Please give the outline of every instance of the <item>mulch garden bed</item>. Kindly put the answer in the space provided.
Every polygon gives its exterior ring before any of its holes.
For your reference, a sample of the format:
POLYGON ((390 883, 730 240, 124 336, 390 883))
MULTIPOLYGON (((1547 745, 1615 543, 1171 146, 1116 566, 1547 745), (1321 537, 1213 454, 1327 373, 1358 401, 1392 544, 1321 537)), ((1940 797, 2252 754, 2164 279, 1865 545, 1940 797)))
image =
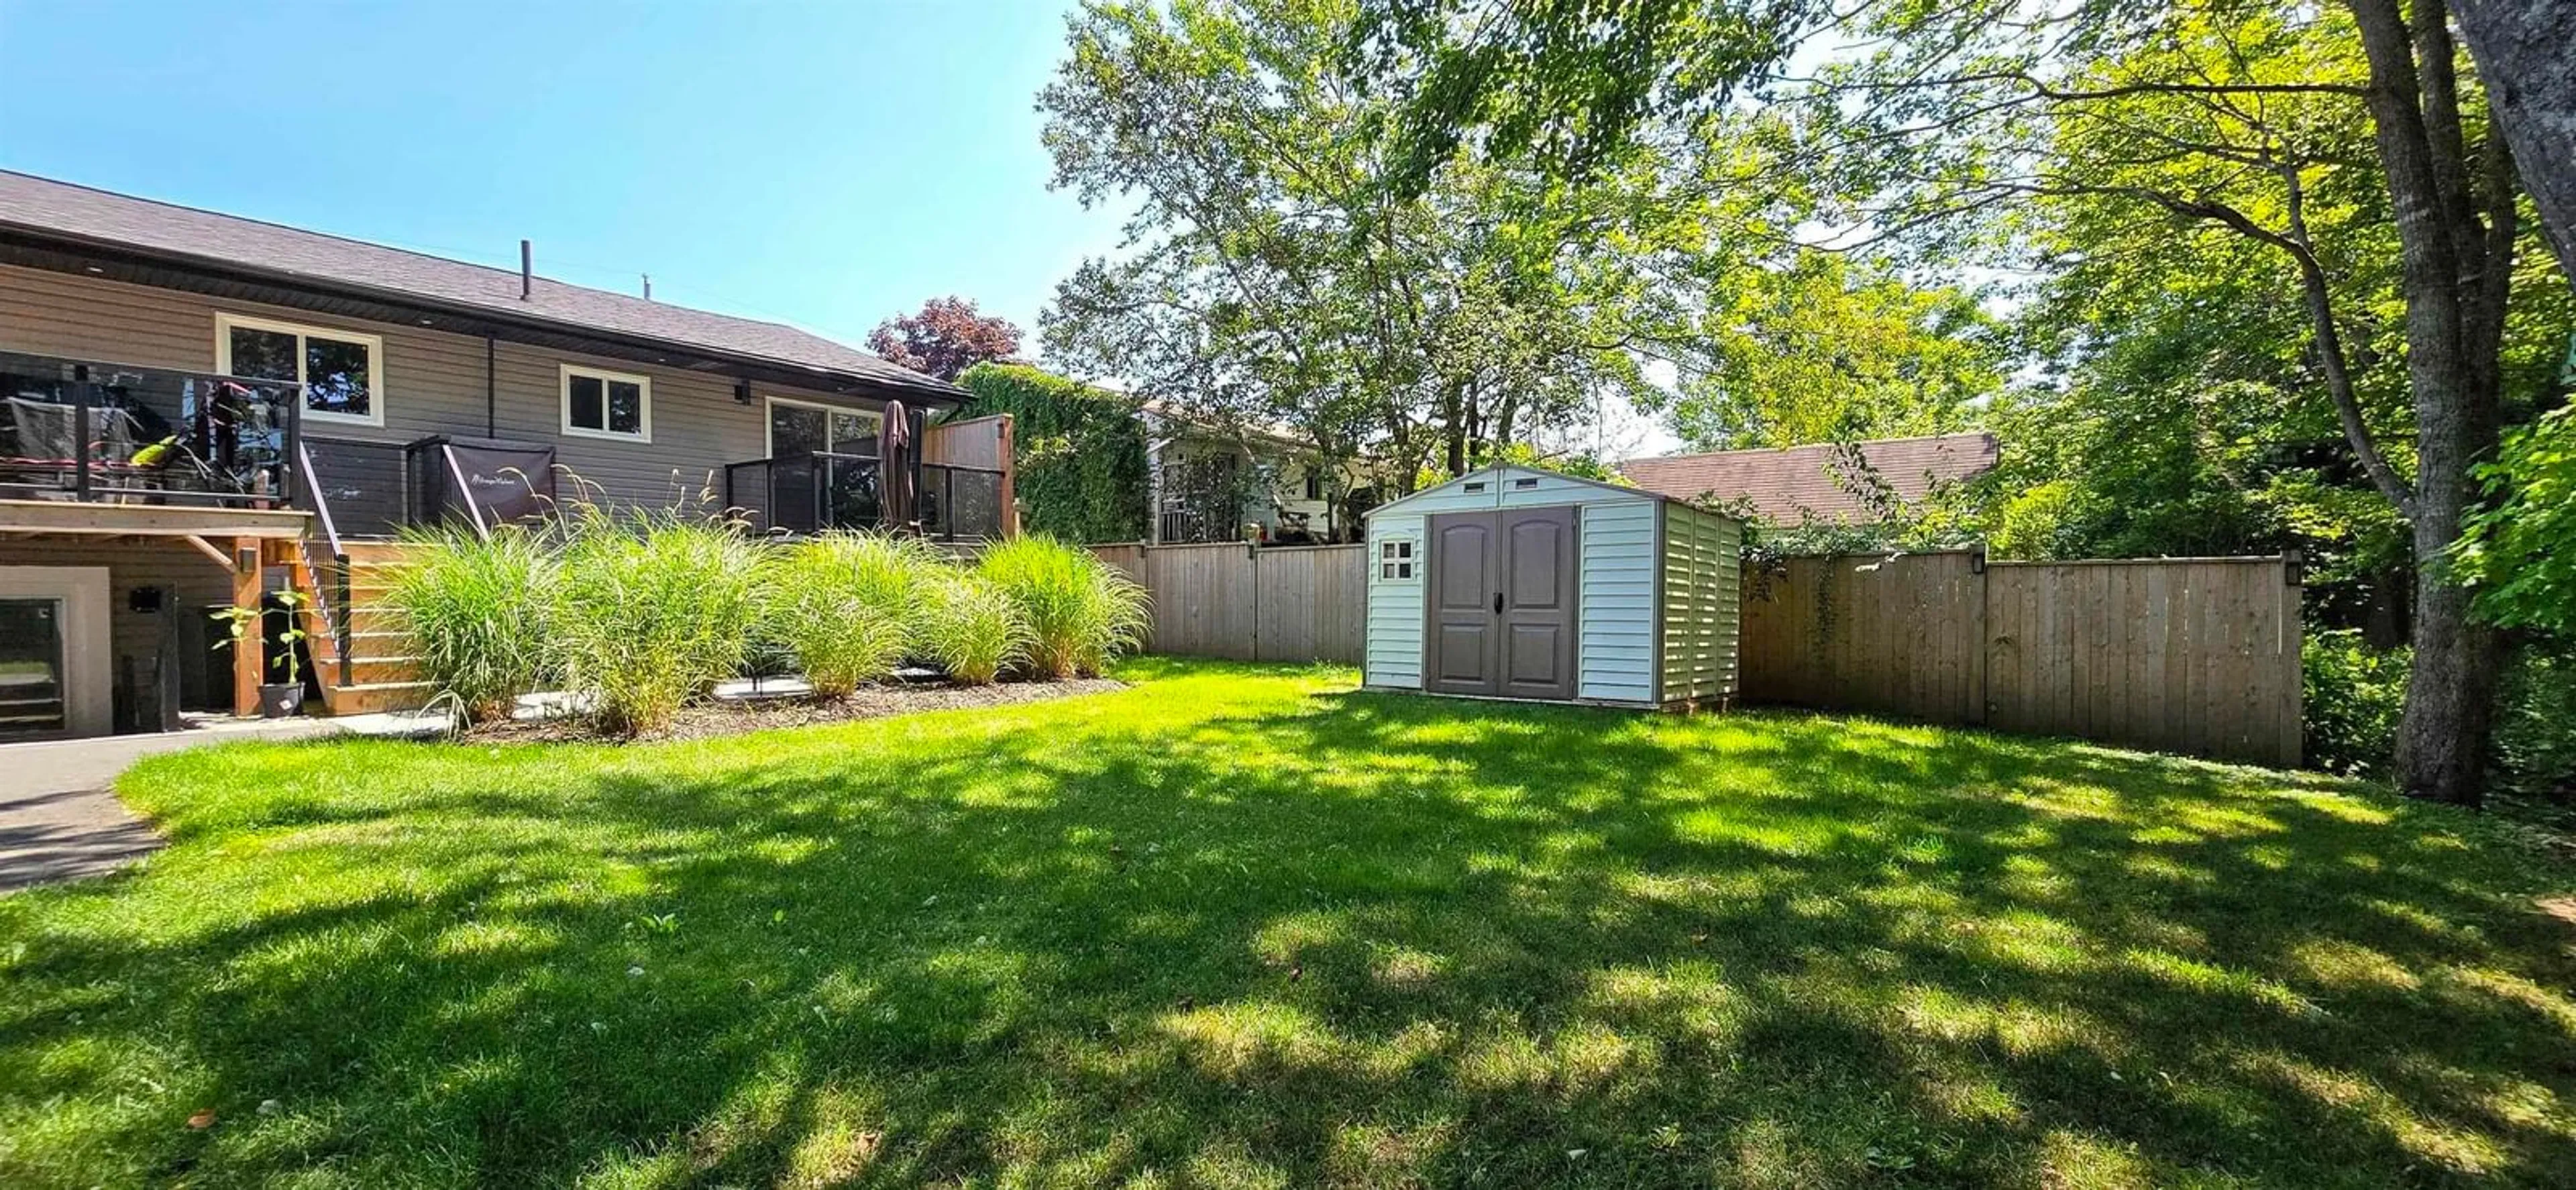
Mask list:
POLYGON ((684 708, 666 728, 629 738, 602 734, 579 714, 476 725, 456 738, 467 743, 534 742, 648 742, 709 738, 769 729, 838 723, 935 710, 1012 705, 1128 689, 1125 682, 1102 678, 1051 681, 1021 681, 982 686, 953 685, 942 682, 894 683, 865 686, 846 699, 826 700, 805 694, 725 699, 684 708))

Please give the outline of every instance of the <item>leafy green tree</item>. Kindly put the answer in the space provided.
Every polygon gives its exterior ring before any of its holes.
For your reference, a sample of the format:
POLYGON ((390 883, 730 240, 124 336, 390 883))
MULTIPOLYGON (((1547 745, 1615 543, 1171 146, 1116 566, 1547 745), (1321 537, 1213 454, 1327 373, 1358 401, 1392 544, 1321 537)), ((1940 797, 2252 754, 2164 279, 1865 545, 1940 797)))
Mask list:
POLYGON ((1787 56, 1824 6, 1805 0, 1498 0, 1464 13, 1454 0, 1359 0, 1340 63, 1357 84, 1394 101, 1384 118, 1392 160, 1387 179, 1407 196, 1432 186, 1438 170, 1472 144, 1488 162, 1535 161, 1558 178, 1583 178, 1620 160, 1642 125, 1682 123, 1716 115, 1738 88, 1758 81, 1787 56))
POLYGON ((2491 502, 2471 518, 2459 551, 2462 575, 2475 589, 2478 611, 2496 624, 2551 633, 2564 640, 2576 641, 2576 405, 2556 410, 2507 436, 2496 461, 2479 469, 2491 502))
MULTIPOLYGON (((1732 96, 1760 90, 1810 34, 1836 26, 1834 8, 1801 0, 1502 0, 1463 20, 1455 0, 1363 0, 1344 65, 1357 81, 1384 89, 1402 100, 1391 125, 1400 183, 1417 191, 1461 144, 1478 144, 1502 160, 1530 156, 1566 177, 1582 177, 1648 127, 1714 118, 1732 96)), ((2576 0, 2452 0, 2413 12, 2408 26, 2440 41, 2451 19, 2495 93, 2495 121, 2512 143, 2516 169, 2532 196, 2566 282, 2576 283, 2576 72, 2567 69, 2566 50, 2576 35, 2576 0)), ((1885 3, 1841 10, 1853 18, 1892 14, 1936 37, 1950 28, 1976 28, 2023 17, 2012 4, 1977 3, 1932 9, 1885 3)), ((2093 40, 2138 10, 2089 4, 2051 8, 2021 24, 2093 40)))
POLYGON ((1068 57, 1039 99, 1058 184, 1089 202, 1133 203, 1126 251, 1086 262, 1062 284, 1041 325, 1051 357, 1079 375, 1111 375, 1216 432, 1279 427, 1315 444, 1328 465, 1366 452, 1387 459, 1402 476, 1433 460, 1457 470, 1588 410, 1597 395, 1641 388, 1638 359, 1621 349, 1615 312, 1628 291, 1621 254, 1572 228, 1608 216, 1523 173, 1459 168, 1418 197, 1397 199, 1370 131, 1387 117, 1386 104, 1358 93, 1330 66, 1357 11, 1344 0, 1183 0, 1168 7, 1094 0, 1071 19, 1068 57))
POLYGON ((2002 388, 2007 347, 2001 326, 1965 291, 1916 288, 1888 270, 1826 251, 1789 252, 1783 259, 1731 262, 1709 269, 1693 288, 1702 301, 1656 334, 1654 352, 1676 364, 1678 382, 1672 392, 1650 394, 1642 404, 1664 414, 1677 435, 1696 450, 1772 447, 1951 432, 1977 423, 1980 405, 2002 388))

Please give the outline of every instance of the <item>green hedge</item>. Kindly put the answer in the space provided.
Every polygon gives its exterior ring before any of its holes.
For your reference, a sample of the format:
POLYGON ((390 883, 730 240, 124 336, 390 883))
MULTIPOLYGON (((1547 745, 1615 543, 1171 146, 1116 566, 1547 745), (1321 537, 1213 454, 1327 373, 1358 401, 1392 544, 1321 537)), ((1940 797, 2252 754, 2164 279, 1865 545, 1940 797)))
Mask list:
POLYGON ((1118 394, 1087 386, 1028 365, 984 363, 967 370, 958 381, 975 396, 958 418, 1008 414, 1014 418, 1016 488, 1024 508, 1024 530, 1074 542, 1136 541, 1148 536, 1150 498, 1143 424, 1132 402, 1118 394))

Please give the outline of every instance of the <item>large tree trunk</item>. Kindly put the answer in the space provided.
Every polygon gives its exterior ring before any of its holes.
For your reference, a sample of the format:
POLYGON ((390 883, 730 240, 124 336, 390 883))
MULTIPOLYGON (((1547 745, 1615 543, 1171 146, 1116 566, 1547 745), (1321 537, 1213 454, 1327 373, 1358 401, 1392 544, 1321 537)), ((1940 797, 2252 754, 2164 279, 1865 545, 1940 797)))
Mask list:
POLYGON ((2469 468, 2493 447, 2497 435, 2500 339, 2514 223, 2509 163, 2487 145, 2486 218, 2482 223, 2450 71, 2451 46, 2440 0, 2413 0, 2411 30, 2395 0, 2348 0, 2370 66, 2367 103, 2399 233, 2409 375, 2418 428, 2417 477, 2408 506, 2417 566, 2414 656, 2397 743, 2396 784, 2410 796, 2473 806, 2481 803, 2499 679, 2500 646, 2493 631, 2471 619, 2468 594, 2449 577, 2448 557, 2475 492, 2469 468))
MULTIPOLYGON (((2501 670, 2502 648, 2498 633, 2470 617, 2470 593, 2445 575, 2446 567, 2432 561, 2417 566, 2415 640, 2395 758, 2397 785, 2408 796, 2472 806, 2481 805, 2501 670)), ((2419 515, 2414 534, 2418 553, 2447 546, 2456 536, 2456 516, 2448 533, 2419 515)))
POLYGON ((2452 0, 2461 31, 2485 83, 2491 110, 2511 145, 2525 187, 2534 198, 2545 233, 2571 286, 2576 284, 2576 58, 2576 0, 2452 0))

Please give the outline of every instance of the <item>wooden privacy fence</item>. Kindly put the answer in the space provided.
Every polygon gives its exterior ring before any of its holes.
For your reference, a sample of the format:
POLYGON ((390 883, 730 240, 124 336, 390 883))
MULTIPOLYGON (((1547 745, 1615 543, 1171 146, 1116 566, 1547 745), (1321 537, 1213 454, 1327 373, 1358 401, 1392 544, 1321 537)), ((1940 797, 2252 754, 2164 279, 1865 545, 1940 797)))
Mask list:
MULTIPOLYGON (((2289 767, 2301 759, 2300 592, 2295 561, 2283 558, 2170 559, 2037 563, 1986 562, 1972 551, 1877 557, 1795 558, 1776 568, 1747 567, 1738 664, 1744 700, 2080 737, 2121 745, 2289 767)), ((1102 545, 1093 552, 1136 577, 1154 596, 1153 652, 1248 660, 1362 662, 1365 615, 1365 546, 1260 548, 1224 543, 1180 546, 1102 545)))
POLYGON ((1365 621, 1365 547, 1361 545, 1253 548, 1241 543, 1166 546, 1104 545, 1091 547, 1096 555, 1128 572, 1152 593, 1154 615, 1148 648, 1155 652, 1248 660, 1361 662, 1365 621))
POLYGON ((2076 736, 2121 745, 2289 767, 2301 759, 2300 584, 2295 560, 2283 558, 2171 559, 2044 563, 1986 562, 1973 551, 1896 556, 1795 558, 1778 568, 1747 567, 1740 651, 1743 695, 1747 700, 1884 714, 2015 731, 2076 736))

